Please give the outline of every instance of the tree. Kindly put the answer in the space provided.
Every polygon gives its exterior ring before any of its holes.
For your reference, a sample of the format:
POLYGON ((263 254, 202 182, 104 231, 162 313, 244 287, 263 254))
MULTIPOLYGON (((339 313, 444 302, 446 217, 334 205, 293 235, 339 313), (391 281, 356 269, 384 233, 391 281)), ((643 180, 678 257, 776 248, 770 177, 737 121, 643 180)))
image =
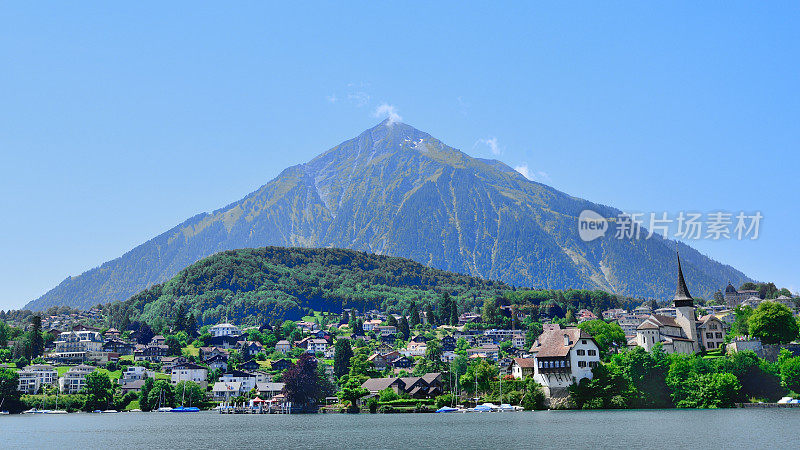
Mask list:
POLYGON ((86 385, 85 389, 86 396, 83 408, 84 411, 106 410, 113 401, 113 388, 108 374, 104 372, 95 371, 85 375, 86 385))
POLYGON ((153 378, 148 377, 144 381, 143 385, 139 393, 140 409, 143 411, 150 411, 154 408, 149 402, 149 393, 152 389, 155 381, 153 378))
POLYGON ((317 360, 312 356, 306 353, 301 356, 296 363, 285 372, 283 377, 284 387, 284 392, 288 400, 294 404, 305 408, 310 407, 313 409, 320 397, 321 389, 318 381, 317 360))
POLYGON ((800 357, 790 357, 788 358, 783 358, 780 362, 780 369, 781 379, 785 387, 796 393, 800 393, 800 357))
POLYGON ((425 317, 427 321, 427 322, 430 326, 435 327, 437 324, 437 320, 433 313, 432 308, 430 303, 425 303, 424 309, 425 317))
POLYGON ((749 319, 748 323, 750 335, 757 337, 765 344, 774 344, 787 343, 797 338, 798 334, 798 325, 792 314, 791 310, 782 304, 774 302, 765 301, 760 304, 749 319))
POLYGON ((192 381, 180 381, 175 387, 174 392, 174 396, 181 406, 198 406, 205 402, 206 397, 205 392, 200 385, 192 381))
POLYGON ((165 380, 158 380, 154 382, 148 394, 148 404, 153 410, 161 407, 175 407, 175 393, 170 383, 165 380))
POLYGON ((437 306, 438 318, 437 325, 444 325, 450 323, 451 309, 451 304, 452 300, 448 292, 444 292, 440 297, 437 306))
POLYGON ((149 344, 154 336, 154 334, 150 326, 145 323, 142 323, 139 328, 138 332, 139 331, 137 339, 137 343, 142 344, 149 344))
POLYGON ((606 356, 611 348, 625 348, 627 343, 625 334, 617 322, 608 323, 599 319, 584 322, 578 325, 579 328, 592 336, 598 345, 601 355, 606 356))
POLYGON ((403 340, 408 340, 410 335, 410 328, 408 320, 405 316, 401 316, 398 322, 398 330, 403 340))
POLYGON ((420 323, 419 311, 418 311, 416 303, 412 300, 409 310, 409 325, 411 329, 416 328, 420 323))
POLYGON ((353 352, 349 340, 345 339, 337 339, 335 344, 334 355, 334 374, 337 379, 349 372, 350 368, 350 360, 353 356, 353 352))
POLYGON ((542 410, 546 408, 545 403, 545 396, 541 386, 530 377, 526 382, 525 393, 522 398, 521 405, 525 410, 542 410))
POLYGON ((23 408, 20 398, 20 393, 18 390, 18 376, 16 372, 6 368, 0 368, 0 411, 8 411, 11 413, 19 413, 23 408))
POLYGON ((348 412, 359 412, 358 400, 365 395, 369 394, 368 390, 361 387, 361 383, 357 378, 351 377, 342 386, 337 395, 342 402, 349 402, 348 412))
POLYGON ((567 310, 565 317, 565 321, 567 324, 571 324, 575 322, 575 316, 573 311, 571 308, 567 310))
POLYGON ((31 319, 31 328, 28 334, 29 349, 30 353, 27 357, 28 359, 32 359, 42 355, 44 348, 44 342, 42 334, 41 316, 35 314, 31 319))
POLYGON ((695 375, 688 382, 690 388, 686 390, 688 395, 676 402, 676 406, 680 408, 726 408, 733 407, 738 397, 741 386, 738 379, 733 374, 727 373, 708 373, 710 374, 695 375))
POLYGON ((165 338, 165 343, 168 347, 168 351, 169 355, 174 356, 180 356, 182 353, 182 347, 180 342, 176 336, 170 335, 165 338))
POLYGON ((739 305, 734 310, 735 320, 731 327, 731 334, 734 336, 744 336, 749 335, 749 318, 752 316, 753 308, 739 305))
POLYGON ((456 301, 451 301, 451 307, 450 311, 449 324, 452 326, 457 326, 459 322, 458 306, 456 301))
POLYGON ((387 325, 396 327, 398 326, 398 322, 396 318, 392 314, 388 314, 387 317, 387 325))
POLYGON ((482 311, 482 321, 487 324, 495 325, 500 322, 500 313, 497 301, 496 299, 485 299, 483 304, 482 311))

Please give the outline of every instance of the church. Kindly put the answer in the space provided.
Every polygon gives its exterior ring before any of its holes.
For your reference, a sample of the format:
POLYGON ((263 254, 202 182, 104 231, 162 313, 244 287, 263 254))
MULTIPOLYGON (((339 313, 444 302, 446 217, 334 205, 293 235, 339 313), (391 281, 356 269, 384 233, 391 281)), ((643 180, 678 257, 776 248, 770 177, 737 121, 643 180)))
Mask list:
POLYGON ((689 293, 682 271, 680 259, 678 255, 678 276, 676 292, 673 301, 676 312, 676 318, 655 314, 651 315, 637 327, 635 339, 629 341, 629 346, 640 346, 649 352, 656 343, 661 343, 666 353, 694 354, 699 352, 703 343, 699 338, 699 328, 704 330, 707 325, 708 320, 697 322, 694 300, 689 293))

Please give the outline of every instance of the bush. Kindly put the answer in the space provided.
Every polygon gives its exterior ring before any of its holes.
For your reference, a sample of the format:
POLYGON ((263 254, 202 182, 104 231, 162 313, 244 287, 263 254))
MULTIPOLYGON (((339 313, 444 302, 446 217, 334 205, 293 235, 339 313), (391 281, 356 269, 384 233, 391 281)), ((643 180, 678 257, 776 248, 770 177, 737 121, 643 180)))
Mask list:
POLYGON ((378 399, 375 397, 371 397, 367 402, 367 406, 370 413, 376 413, 378 409, 378 399))
POLYGON ((435 402, 437 408, 441 408, 445 406, 449 406, 452 402, 452 398, 453 398, 451 394, 447 394, 436 397, 435 402))

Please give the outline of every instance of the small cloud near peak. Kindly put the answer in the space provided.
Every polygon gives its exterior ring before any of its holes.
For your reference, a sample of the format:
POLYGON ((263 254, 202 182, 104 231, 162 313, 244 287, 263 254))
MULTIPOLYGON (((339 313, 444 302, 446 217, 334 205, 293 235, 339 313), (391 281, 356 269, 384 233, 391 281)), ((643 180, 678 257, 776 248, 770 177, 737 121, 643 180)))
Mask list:
POLYGON ((542 182, 550 180, 549 174, 544 171, 534 171, 530 169, 527 163, 523 163, 525 164, 518 165, 514 167, 514 170, 518 172, 528 179, 533 181, 537 181, 542 182))
POLYGON ((386 116, 388 119, 387 125, 390 126, 397 122, 401 121, 402 117, 398 114, 397 109, 394 105, 391 105, 386 103, 382 103, 377 107, 373 113, 373 117, 382 117, 386 116))
POLYGON ((490 151, 493 155, 498 155, 502 152, 497 138, 495 137, 490 138, 486 138, 480 139, 475 143, 474 147, 479 145, 484 145, 488 147, 490 151))

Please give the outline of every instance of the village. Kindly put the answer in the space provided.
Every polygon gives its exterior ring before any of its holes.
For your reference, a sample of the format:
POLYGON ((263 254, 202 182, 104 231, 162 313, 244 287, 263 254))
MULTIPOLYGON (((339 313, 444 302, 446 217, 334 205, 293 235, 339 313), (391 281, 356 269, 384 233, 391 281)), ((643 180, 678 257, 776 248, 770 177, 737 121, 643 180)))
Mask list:
MULTIPOLYGON (((321 315, 298 322, 286 321, 279 326, 241 327, 227 322, 169 335, 154 335, 144 323, 124 331, 79 324, 66 331, 50 327, 44 333, 55 337, 30 364, 4 363, 17 376, 17 388, 30 413, 60 411, 58 403, 74 412, 82 407, 69 398, 88 394, 94 376, 107 377, 110 386, 105 405, 91 411, 104 412, 155 410, 169 412, 212 408, 224 413, 285 413, 300 410, 342 411, 403 412, 490 410, 540 409, 565 406, 576 383, 593 378, 593 370, 614 355, 637 347, 649 352, 717 357, 746 350, 768 361, 800 356, 800 343, 765 343, 751 336, 728 337, 740 309, 774 304, 798 314, 795 302, 789 298, 762 300, 754 293, 727 286, 724 306, 705 306, 701 315, 688 290, 679 264, 676 292, 671 306, 652 310, 644 304, 629 312, 619 309, 604 310, 600 318, 587 309, 578 311, 573 324, 557 320, 542 324, 541 332, 534 336, 528 330, 481 328, 482 314, 466 312, 459 316, 457 325, 439 324, 429 308, 413 320, 413 329, 404 315, 348 309, 339 316, 321 315), (315 391, 299 408, 297 388, 287 389, 288 374, 302 365, 310 369, 315 391)), ((61 318, 47 317, 41 324, 56 324, 61 318)), ((507 308, 508 314, 518 314, 514 308, 507 308)), ((797 403, 789 397, 783 403, 797 403)))

